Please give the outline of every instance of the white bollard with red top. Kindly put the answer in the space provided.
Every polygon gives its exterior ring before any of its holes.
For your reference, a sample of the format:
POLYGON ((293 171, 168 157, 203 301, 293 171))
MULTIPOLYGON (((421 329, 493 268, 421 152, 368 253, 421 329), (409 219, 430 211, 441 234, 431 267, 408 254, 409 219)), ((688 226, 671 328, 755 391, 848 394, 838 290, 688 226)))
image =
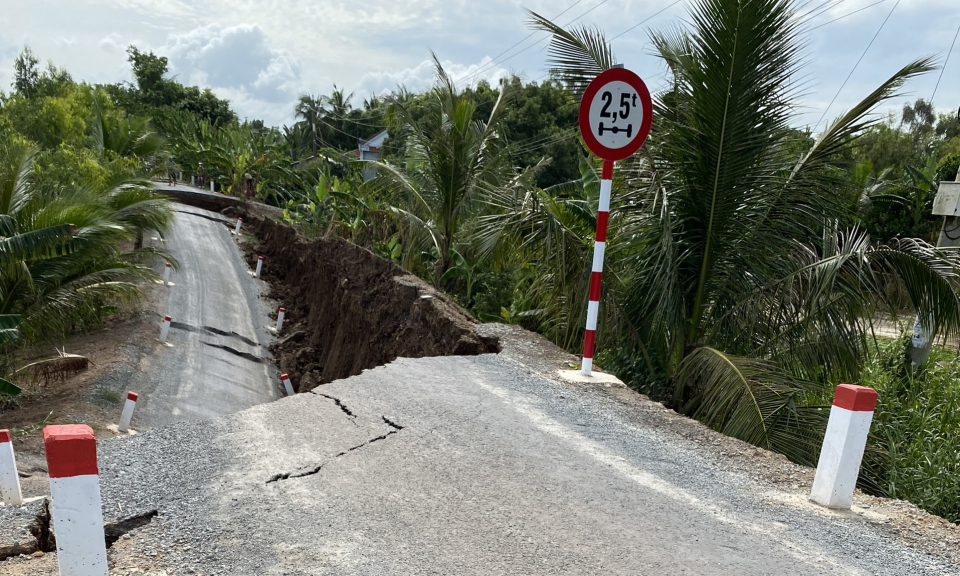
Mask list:
POLYGON ((263 256, 259 256, 258 259, 256 267, 255 275, 256 279, 260 277, 263 263, 263 256))
POLYGON ((107 576, 108 571, 97 461, 96 439, 91 428, 86 425, 52 425, 44 428, 44 442, 50 481, 50 490, 53 523, 57 547, 57 558, 60 576, 107 576))
POLYGON ((0 431, 0 500, 6 505, 19 505, 23 503, 23 500, 12 442, 12 440, 9 430, 4 429, 0 431))
POLYGON ((285 314, 285 308, 280 308, 278 314, 277 320, 276 331, 278 335, 281 330, 285 314))
POLYGON ((172 320, 170 316, 165 316, 161 331, 160 338, 160 342, 164 343, 168 334, 171 324, 172 320))
POLYGON ((166 263, 165 268, 164 277, 163 282, 164 280, 164 285, 169 285, 169 281, 171 273, 172 267, 171 263, 166 263))
POLYGON ((129 428, 138 398, 138 394, 128 390, 127 398, 123 407, 119 424, 118 429, 121 432, 127 432, 129 428))
POLYGON ((235 235, 239 235, 240 230, 242 222, 242 218, 238 217, 234 233, 235 235))
POLYGON ((836 388, 835 395, 810 497, 815 503, 834 509, 850 509, 863 455, 878 396, 874 389, 861 386, 842 384, 836 388))
POLYGON ((281 375, 281 379, 285 389, 287 395, 290 396, 294 395, 294 391, 290 380, 288 374, 285 373, 281 375))

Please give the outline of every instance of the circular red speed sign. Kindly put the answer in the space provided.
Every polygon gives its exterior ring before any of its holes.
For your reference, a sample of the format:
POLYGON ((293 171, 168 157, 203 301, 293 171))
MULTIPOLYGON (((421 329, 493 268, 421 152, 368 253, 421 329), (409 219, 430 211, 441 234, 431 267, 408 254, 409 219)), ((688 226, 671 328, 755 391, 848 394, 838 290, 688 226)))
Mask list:
POLYGON ((622 160, 636 152, 647 138, 651 126, 653 110, 650 94, 645 84, 639 76, 624 68, 612 68, 601 73, 589 84, 582 98, 579 111, 579 126, 587 147, 600 158, 611 161, 622 160))

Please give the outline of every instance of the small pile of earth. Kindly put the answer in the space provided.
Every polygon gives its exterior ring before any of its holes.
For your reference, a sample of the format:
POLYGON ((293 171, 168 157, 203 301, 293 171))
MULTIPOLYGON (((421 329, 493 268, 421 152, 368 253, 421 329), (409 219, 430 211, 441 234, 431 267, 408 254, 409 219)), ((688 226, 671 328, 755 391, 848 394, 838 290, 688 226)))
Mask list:
POLYGON ((254 265, 259 254, 266 258, 262 278, 271 285, 271 294, 286 310, 281 338, 270 348, 279 361, 281 371, 288 373, 295 390, 304 392, 324 383, 358 374, 364 370, 388 363, 399 357, 418 357, 494 353, 499 351, 497 338, 477 334, 477 322, 447 297, 417 277, 365 249, 336 237, 307 240, 291 227, 268 218, 229 208, 222 213, 243 216, 245 231, 254 233, 259 242, 242 244, 248 260, 254 265))

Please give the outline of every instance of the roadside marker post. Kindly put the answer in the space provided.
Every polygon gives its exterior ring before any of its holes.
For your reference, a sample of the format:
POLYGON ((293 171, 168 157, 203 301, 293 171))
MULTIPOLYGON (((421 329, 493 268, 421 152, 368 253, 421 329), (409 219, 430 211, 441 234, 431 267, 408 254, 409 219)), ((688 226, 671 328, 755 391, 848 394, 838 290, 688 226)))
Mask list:
POLYGON ((238 217, 235 230, 234 233, 235 235, 239 235, 242 222, 242 218, 238 217))
POLYGON ((214 181, 211 177, 209 184, 210 184, 210 193, 215 192, 214 185, 214 181))
POLYGON ((57 545, 57 558, 60 576, 107 576, 108 570, 97 461, 96 440, 91 428, 86 425, 51 425, 44 428, 44 443, 49 474, 53 522, 57 545))
POLYGON ((171 273, 172 267, 172 266, 169 262, 165 264, 164 281, 164 285, 169 285, 169 281, 171 273))
POLYGON ((834 509, 850 509, 871 423, 878 397, 874 389, 841 383, 836 389, 810 497, 813 502, 834 509))
POLYGON ((288 374, 285 373, 281 375, 281 379, 287 396, 294 396, 294 391, 290 380, 288 374))
POLYGON ((123 432, 127 432, 135 409, 138 398, 138 394, 128 390, 127 397, 121 415, 118 431, 123 432))
POLYGON ((260 277, 263 263, 263 256, 259 256, 258 259, 256 267, 255 275, 256 279, 260 277))
POLYGON ((592 376, 595 341, 598 322, 602 277, 614 166, 614 162, 631 156, 642 146, 650 131, 653 113, 652 100, 645 84, 639 76, 621 66, 617 66, 601 73, 590 83, 584 93, 579 110, 579 126, 585 143, 590 150, 603 161, 595 237, 595 246, 589 286, 589 294, 581 371, 584 376, 592 376))
POLYGON ((276 332, 279 334, 281 330, 285 314, 285 309, 281 307, 279 310, 278 315, 276 328, 276 332))
POLYGON ((165 343, 166 338, 168 334, 172 320, 170 316, 165 316, 163 324, 161 329, 160 340, 161 343, 165 343))
POLYGON ((0 500, 6 505, 19 505, 23 503, 23 498, 16 465, 15 455, 9 430, 4 429, 0 431, 0 500))

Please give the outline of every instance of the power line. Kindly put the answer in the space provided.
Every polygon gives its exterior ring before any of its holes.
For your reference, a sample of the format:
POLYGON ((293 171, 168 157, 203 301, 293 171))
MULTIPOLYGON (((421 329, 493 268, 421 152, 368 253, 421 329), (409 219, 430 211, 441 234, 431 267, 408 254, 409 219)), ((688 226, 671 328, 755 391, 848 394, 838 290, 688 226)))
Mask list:
MULTIPOLYGON (((491 60, 495 60, 499 58, 524 42, 538 32, 535 30, 522 39, 499 54, 493 57, 491 60)), ((554 19, 558 18, 582 2, 584 0, 578 0, 571 5, 558 15, 554 17, 554 19)))
POLYGON ((946 67, 955 45, 958 35, 960 35, 960 27, 959 25, 949 51, 943 65, 932 95, 930 100, 931 106, 935 96, 946 67))
POLYGON ((810 28, 809 27, 808 32, 812 31, 845 18, 882 3, 886 2, 888 0, 879 0, 879 1, 846 14, 826 22, 810 28))
MULTIPOLYGON (((547 38, 543 38, 519 51, 499 61, 493 61, 483 66, 475 72, 467 76, 456 81, 457 84, 471 79, 499 64, 511 59, 543 42, 547 38)), ((565 27, 580 19, 584 16, 608 2, 610 0, 601 0, 601 2, 564 24, 565 27)), ((534 33, 539 32, 534 30, 534 33)), ((529 34, 527 38, 531 36, 529 34)))
POLYGON ((628 28, 619 34, 609 39, 608 42, 611 42, 616 39, 624 35, 645 23, 667 10, 678 4, 684 0, 676 0, 676 1, 636 24, 628 28))
POLYGON ((831 107, 863 59, 893 13, 901 1, 897 0, 893 7, 884 20, 851 71, 848 75, 828 106, 825 110, 815 126, 813 131, 815 132, 831 107))

